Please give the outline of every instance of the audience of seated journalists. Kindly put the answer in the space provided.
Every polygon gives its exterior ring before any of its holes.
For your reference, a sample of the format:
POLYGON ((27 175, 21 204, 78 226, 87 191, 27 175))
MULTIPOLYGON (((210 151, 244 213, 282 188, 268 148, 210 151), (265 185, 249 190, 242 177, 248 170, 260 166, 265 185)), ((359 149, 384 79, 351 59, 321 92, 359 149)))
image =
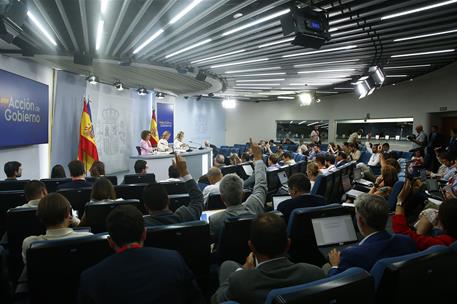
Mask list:
MULTIPOLYGON (((82 272, 80 278, 78 302, 83 303, 218 303, 231 300, 243 303, 264 303, 268 294, 272 289, 292 286, 331 277, 352 267, 359 267, 369 272, 375 263, 381 259, 409 254, 437 245, 451 246, 457 239, 457 167, 455 145, 456 130, 452 130, 455 138, 448 143, 455 146, 434 150, 434 160, 425 165, 422 149, 414 150, 411 162, 397 156, 386 143, 358 142, 360 131, 351 135, 350 141, 341 146, 330 143, 324 152, 317 143, 294 145, 295 151, 288 150, 293 143, 288 139, 284 145, 272 140, 246 144, 246 149, 238 154, 224 155, 216 154, 213 165, 203 177, 190 176, 185 159, 176 154, 168 170, 169 179, 145 184, 141 198, 146 215, 131 205, 118 205, 106 217, 107 241, 115 253, 82 272), (331 203, 313 189, 320 177, 332 174, 353 162, 364 178, 372 184, 354 199, 344 195, 339 202, 351 204, 355 223, 360 234, 359 242, 340 251, 335 249, 329 251, 325 265, 292 262, 287 253, 292 243, 287 228, 295 209, 325 206, 331 203), (148 227, 172 225, 200 220, 212 195, 219 195, 226 208, 207 217, 211 240, 216 246, 208 246, 208 250, 215 251, 227 222, 233 219, 248 217, 252 218, 247 243, 250 253, 243 264, 228 260, 211 266, 211 284, 201 287, 181 255, 176 251, 144 246, 148 227), (267 178, 268 172, 299 164, 296 154, 303 154, 305 161, 304 171, 288 175, 286 187, 271 192, 267 178), (183 183, 189 202, 177 208, 172 208, 165 184, 171 182, 183 183), (236 166, 250 163, 253 168, 252 174, 244 179, 234 173, 222 175, 226 166, 236 166), (430 180, 439 181, 443 190, 438 203, 426 189, 422 173, 430 180), (290 195, 272 211, 272 194, 290 195), (394 206, 388 203, 398 181, 405 182, 394 196, 394 206), (360 161, 365 152, 369 155, 365 162, 360 161)), ((24 264, 21 280, 27 282, 27 253, 33 243, 37 241, 88 237, 92 233, 79 228, 88 226, 86 215, 77 213, 67 198, 58 191, 64 189, 91 189, 90 202, 117 202, 115 187, 105 175, 104 162, 96 161, 90 169, 91 183, 87 180, 83 163, 76 159, 67 164, 71 179, 58 185, 57 192, 48 192, 44 182, 37 180, 28 181, 23 188, 26 200, 15 208, 35 208, 37 216, 46 229, 44 235, 29 235, 23 240, 22 253, 24 264)), ((13 183, 21 177, 23 168, 20 162, 12 161, 4 165, 7 182, 13 183)), ((142 175, 155 171, 143 160, 137 160, 134 166, 135 174, 142 175)), ((63 166, 57 165, 52 168, 51 179, 67 178, 63 166)), ((11 280, 9 285, 11 295, 18 283, 11 280)))

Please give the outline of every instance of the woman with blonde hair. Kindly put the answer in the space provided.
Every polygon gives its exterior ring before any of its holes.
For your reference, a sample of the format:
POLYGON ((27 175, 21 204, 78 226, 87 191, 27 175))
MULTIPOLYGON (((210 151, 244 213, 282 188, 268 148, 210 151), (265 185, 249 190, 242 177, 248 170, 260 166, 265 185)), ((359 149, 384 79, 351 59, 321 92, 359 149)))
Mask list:
POLYGON ((317 164, 317 163, 313 161, 314 162, 309 162, 307 165, 306 173, 310 181, 311 185, 311 191, 317 178, 321 173, 317 164))
POLYGON ((158 143, 157 147, 159 152, 166 152, 170 150, 170 148, 168 144, 168 141, 170 137, 170 132, 168 131, 164 131, 162 134, 162 136, 158 143))
POLYGON ((183 131, 179 131, 176 136, 174 142, 174 149, 183 150, 187 150, 188 148, 188 146, 183 142, 184 138, 184 133, 183 131))

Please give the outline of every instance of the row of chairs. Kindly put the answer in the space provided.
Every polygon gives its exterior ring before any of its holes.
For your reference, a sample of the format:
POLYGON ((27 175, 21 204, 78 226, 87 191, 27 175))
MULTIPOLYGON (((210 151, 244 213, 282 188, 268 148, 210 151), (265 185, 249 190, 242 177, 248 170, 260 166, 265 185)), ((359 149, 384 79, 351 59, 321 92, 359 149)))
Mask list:
POLYGON ((341 197, 345 192, 343 188, 342 177, 345 176, 349 176, 350 180, 353 181, 353 172, 356 164, 353 162, 349 162, 340 167, 334 172, 319 175, 316 180, 313 189, 311 190, 311 194, 324 196, 327 202, 341 202, 341 197))

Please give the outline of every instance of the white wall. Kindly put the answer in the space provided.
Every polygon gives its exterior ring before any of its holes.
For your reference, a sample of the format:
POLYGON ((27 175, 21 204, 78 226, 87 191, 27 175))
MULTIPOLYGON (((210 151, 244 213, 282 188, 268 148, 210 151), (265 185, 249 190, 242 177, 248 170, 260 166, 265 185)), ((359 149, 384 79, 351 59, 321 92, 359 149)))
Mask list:
POLYGON ((305 107, 300 107, 297 101, 281 101, 266 103, 239 102, 236 109, 226 112, 226 141, 228 145, 245 142, 251 136, 255 139, 276 138, 276 120, 306 120, 315 119, 330 120, 329 127, 329 140, 334 140, 335 134, 335 120, 350 119, 363 119, 368 112, 372 118, 414 117, 414 124, 423 124, 427 132, 431 123, 428 113, 439 112, 441 106, 446 106, 448 111, 457 111, 457 63, 453 64, 422 77, 393 86, 384 87, 364 99, 360 100, 353 94, 340 94, 323 98, 321 103, 305 107))
MULTIPOLYGON (((28 179, 35 179, 48 177, 49 173, 49 144, 42 144, 38 145, 33 145, 14 148, 2 149, 0 151, 0 164, 3 169, 3 164, 8 161, 16 160, 22 163, 23 174, 21 178, 28 179)), ((0 68, 7 71, 42 83, 48 85, 49 91, 49 119, 51 119, 52 108, 53 76, 53 71, 51 68, 40 65, 26 59, 18 59, 11 57, 0 55, 0 68)), ((6 178, 2 169, 0 175, 0 179, 6 178)), ((7 134, 1 134, 0 136, 7 136, 7 134)), ((48 130, 51 130, 50 125, 48 130)))

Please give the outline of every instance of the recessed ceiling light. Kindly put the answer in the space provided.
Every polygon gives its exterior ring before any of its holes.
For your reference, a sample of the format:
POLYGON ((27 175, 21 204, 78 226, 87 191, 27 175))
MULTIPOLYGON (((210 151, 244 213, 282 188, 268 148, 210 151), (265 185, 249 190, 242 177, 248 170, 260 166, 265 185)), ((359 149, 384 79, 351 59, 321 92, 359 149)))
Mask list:
POLYGON ((336 90, 352 90, 355 88, 345 87, 336 87, 332 89, 336 90))
POLYGON ((288 38, 275 41, 259 45, 258 48, 262 48, 283 43, 289 42, 294 40, 296 38, 294 37, 290 37, 292 38, 288 38))
POLYGON ((101 0, 100 3, 100 7, 101 13, 103 16, 106 12, 108 3, 108 0, 101 0))
POLYGON ((272 89, 272 87, 243 87, 241 88, 235 88, 235 90, 248 90, 246 89, 255 90, 263 90, 272 89))
POLYGON ((234 17, 232 18, 237 19, 243 16, 243 14, 241 13, 237 13, 232 16, 234 17))
POLYGON ((457 3, 457 0, 449 0, 451 1, 446 1, 434 4, 421 7, 420 7, 416 9, 408 10, 397 13, 392 14, 381 17, 381 20, 384 20, 398 17, 423 11, 439 7, 455 3, 457 3))
POLYGON ((169 24, 173 24, 175 23, 179 20, 189 12, 203 0, 194 0, 193 2, 181 11, 174 17, 170 20, 169 24))
POLYGON ((133 54, 135 54, 142 50, 143 48, 149 44, 160 35, 165 31, 162 29, 157 30, 154 34, 141 44, 138 48, 133 51, 133 54))
POLYGON ((406 77, 409 75, 385 75, 386 78, 401 78, 406 77))
POLYGON ((357 47, 357 45, 351 45, 347 46, 341 47, 327 49, 314 51, 300 53, 285 55, 281 56, 284 58, 286 58, 300 56, 313 54, 330 52, 344 50, 352 49, 357 47))
POLYGON ((447 49, 445 50, 431 51, 425 52, 413 53, 396 55, 392 55, 391 58, 408 57, 413 56, 417 56, 435 54, 446 53, 453 52, 456 50, 454 49, 447 49))
POLYGON ((266 73, 252 74, 236 75, 231 75, 231 77, 247 77, 264 76, 269 76, 280 75, 284 75, 287 73, 283 72, 277 72, 275 73, 266 73))
POLYGON ((311 66, 322 65, 334 64, 341 63, 346 63, 359 61, 361 59, 351 59, 349 60, 342 60, 336 61, 320 62, 304 64, 300 64, 294 65, 295 68, 311 66))
POLYGON ((264 17, 262 18, 260 18, 254 21, 243 25, 236 28, 223 33, 222 36, 230 35, 231 34, 242 30, 253 26, 260 23, 273 19, 282 15, 286 14, 290 12, 290 9, 285 9, 264 17))
POLYGON ((281 99, 285 99, 292 100, 296 98, 292 96, 279 96, 276 98, 281 99))
POLYGON ((97 28, 96 43, 96 50, 99 50, 101 43, 102 36, 103 32, 104 21, 99 19, 97 28))
POLYGON ((340 92, 328 91, 316 91, 316 93, 321 94, 337 94, 340 92))
POLYGON ((420 35, 407 37, 403 38, 394 39, 393 41, 396 42, 411 40, 423 38, 435 36, 448 34, 452 33, 457 32, 457 29, 453 29, 455 30, 451 30, 439 32, 427 34, 420 35))
POLYGON ((240 65, 245 64, 258 62, 265 61, 269 60, 269 58, 263 58, 259 59, 256 59, 243 61, 235 62, 228 63, 211 66, 211 68, 218 68, 223 67, 236 65, 240 65))
POLYGON ((425 64, 421 65, 417 65, 401 66, 391 66, 382 68, 385 70, 392 69, 400 69, 417 68, 422 68, 429 67, 432 65, 430 64, 425 64))
POLYGON ((282 78, 278 78, 276 79, 264 79, 248 80, 236 80, 237 83, 245 82, 249 83, 250 82, 266 82, 279 81, 283 81, 286 79, 282 78))
POLYGON ((201 59, 195 60, 196 61, 191 61, 191 65, 192 64, 200 62, 213 60, 218 58, 227 56, 243 52, 245 52, 245 49, 241 49, 243 50, 239 50, 226 53, 209 57, 201 59))
POLYGON ((27 15, 30 19, 38 28, 45 36, 54 46, 58 46, 56 42, 49 33, 44 27, 33 14, 29 11, 27 11, 27 15))
POLYGON ((237 87, 248 86, 278 86, 281 84, 277 83, 239 83, 235 86, 237 87))
POLYGON ((282 68, 280 67, 268 67, 264 68, 260 68, 252 69, 239 70, 227 71, 224 73, 229 74, 239 73, 248 72, 262 71, 269 70, 277 70, 282 68))
POLYGON ((351 68, 349 69, 337 69, 319 70, 301 71, 298 72, 298 74, 305 74, 320 73, 324 73, 341 72, 349 72, 357 70, 355 68, 351 68))
POLYGON ((201 41, 195 44, 193 44, 189 46, 179 50, 175 52, 165 56, 165 58, 169 58, 176 55, 187 51, 200 46, 208 43, 212 41, 212 39, 208 39, 201 41))
POLYGON ((344 17, 346 18, 343 18, 335 20, 329 21, 329 25, 337 24, 343 22, 348 21, 351 19, 348 17, 344 17))
POLYGON ((333 83, 289 83, 289 85, 294 86, 319 86, 330 85, 333 83))

